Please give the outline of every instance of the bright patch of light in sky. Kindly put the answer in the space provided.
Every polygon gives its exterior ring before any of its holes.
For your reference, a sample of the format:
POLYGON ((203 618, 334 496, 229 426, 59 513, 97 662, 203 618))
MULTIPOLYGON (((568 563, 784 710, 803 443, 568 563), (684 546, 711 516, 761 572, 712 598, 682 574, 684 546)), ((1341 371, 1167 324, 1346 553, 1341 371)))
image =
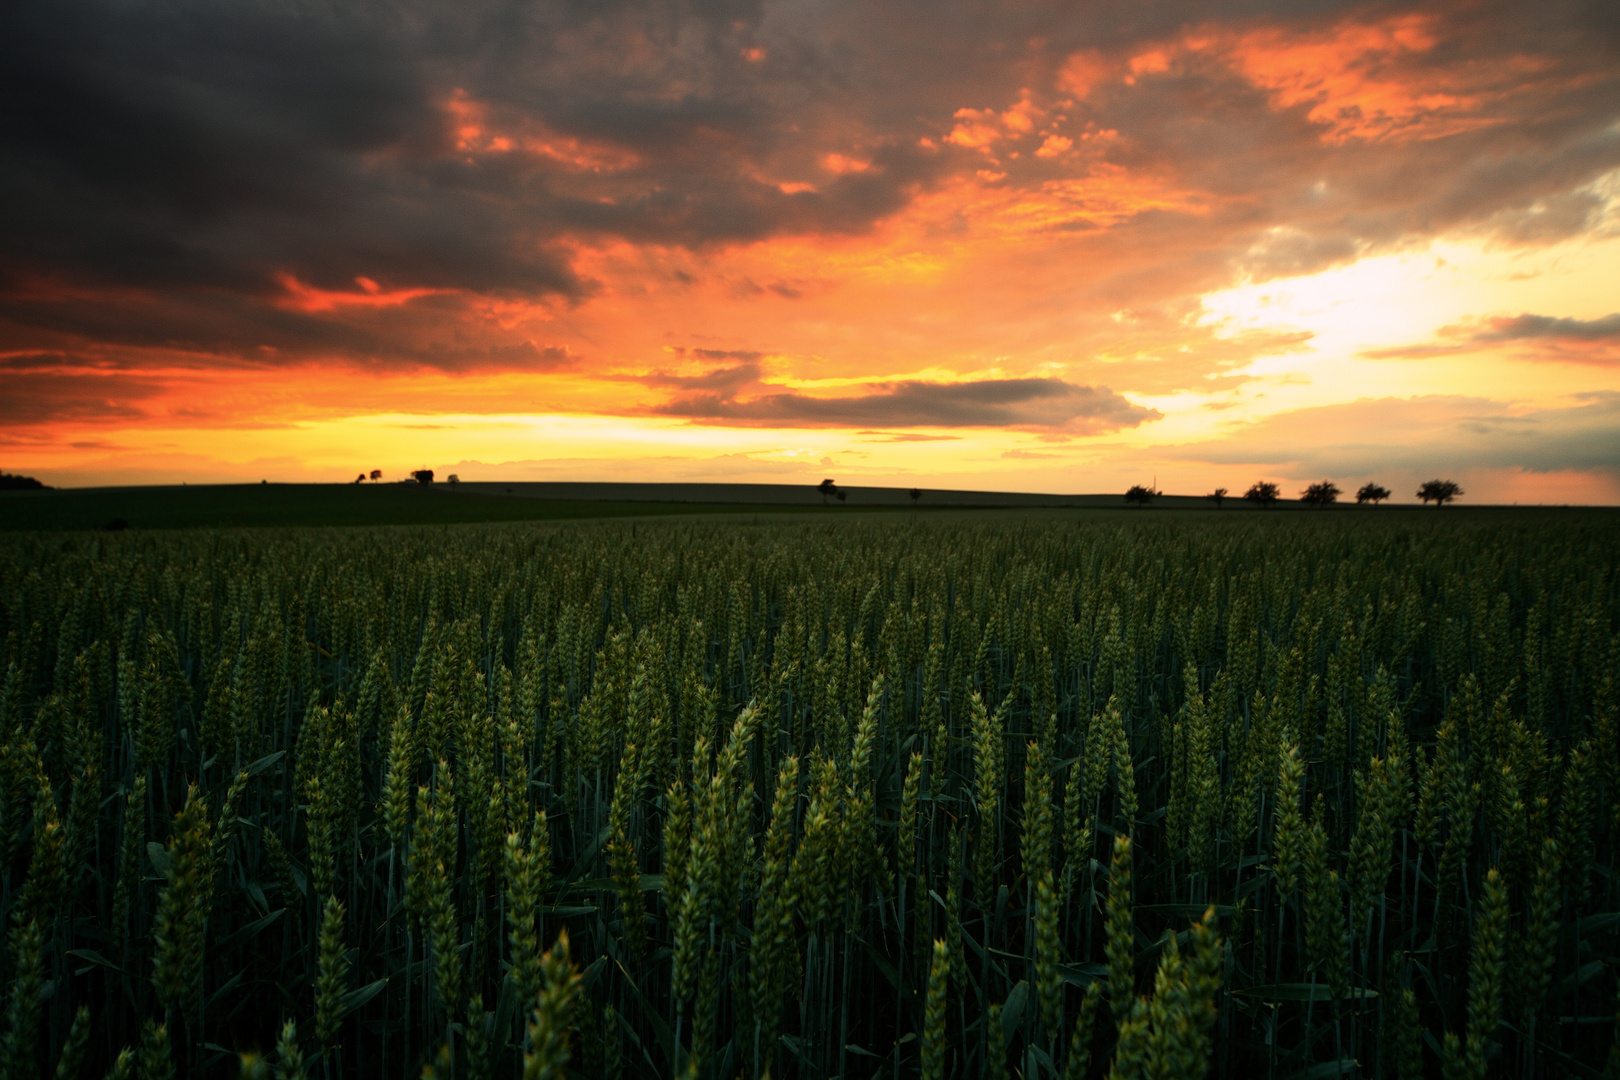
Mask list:
MULTIPOLYGON (((1441 327, 1490 314, 1519 314, 1525 312, 1592 320, 1620 309, 1620 236, 1575 239, 1549 248, 1509 248, 1459 240, 1433 242, 1415 250, 1366 258, 1316 274, 1240 285, 1203 296, 1204 321, 1235 329, 1310 330, 1316 335, 1310 346, 1316 354, 1345 359, 1365 350, 1412 345, 1430 339, 1441 327)), ((1288 365, 1285 359, 1258 361, 1256 370, 1288 365)))

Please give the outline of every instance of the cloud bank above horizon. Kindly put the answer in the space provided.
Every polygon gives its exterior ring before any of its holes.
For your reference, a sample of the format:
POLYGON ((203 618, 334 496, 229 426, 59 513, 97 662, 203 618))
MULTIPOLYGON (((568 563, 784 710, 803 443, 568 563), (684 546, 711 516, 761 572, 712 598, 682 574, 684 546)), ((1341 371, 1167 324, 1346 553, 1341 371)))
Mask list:
POLYGON ((1107 490, 1156 475, 1167 491, 1320 478, 1385 480, 1398 489, 1446 470, 1485 500, 1620 502, 1620 16, 1601 2, 1380 4, 1331 2, 1125 5, 740 2, 669 4, 408 0, 389 5, 21 0, 0 11, 0 451, 7 468, 62 483, 231 478, 348 479, 360 468, 461 467, 465 478, 820 480, 1044 490, 1107 490))

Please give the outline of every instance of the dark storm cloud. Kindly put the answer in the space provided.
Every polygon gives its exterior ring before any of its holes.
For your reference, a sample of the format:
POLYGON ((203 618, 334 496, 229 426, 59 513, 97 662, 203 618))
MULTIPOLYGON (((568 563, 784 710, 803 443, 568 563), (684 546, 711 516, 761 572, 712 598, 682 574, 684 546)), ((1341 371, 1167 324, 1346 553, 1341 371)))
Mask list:
POLYGON ((0 167, 5 270, 164 287, 273 292, 269 274, 278 270, 323 287, 347 287, 357 274, 408 285, 575 295, 585 289, 551 245, 568 232, 602 233, 655 242, 693 244, 762 238, 782 231, 853 230, 903 205, 905 187, 926 178, 930 160, 909 145, 878 148, 874 169, 807 192, 786 193, 749 175, 760 161, 796 135, 781 105, 757 92, 762 75, 735 53, 733 23, 758 16, 749 7, 698 7, 665 26, 656 13, 551 4, 539 15, 519 4, 287 5, 269 3, 130 5, 97 0, 20 0, 0 12, 0 167), (616 170, 612 185, 572 185, 569 168, 523 155, 463 155, 446 105, 458 92, 492 104, 490 115, 606 146, 638 162, 616 170), (677 50, 682 33, 708 43, 682 65, 635 67, 613 59, 615 49, 677 50), (565 55, 556 43, 595 38, 598 48, 565 55))
POLYGON ((741 425, 852 426, 878 423, 890 427, 1071 427, 1093 433, 1135 426, 1162 417, 1156 410, 1136 406, 1108 388, 1081 386, 1054 379, 1033 378, 978 381, 948 384, 913 381, 884 385, 873 393, 821 399, 796 393, 769 394, 741 402, 723 394, 689 394, 654 410, 659 414, 741 425))
MULTIPOLYGON (((1600 202, 1584 185, 1620 164, 1619 31, 1613 5, 1572 1, 1385 7, 1323 1, 1119 5, 879 3, 575 3, 564 0, 408 0, 386 5, 250 0, 134 4, 113 0, 15 0, 0 6, 0 320, 1 345, 182 349, 219 355, 221 363, 335 360, 362 365, 543 368, 576 361, 553 345, 515 341, 472 317, 469 296, 587 302, 598 286, 574 269, 571 241, 613 239, 703 251, 785 235, 859 234, 948 180, 993 166, 1017 189, 1114 170, 1163 178, 1200 196, 1192 210, 1129 209, 1116 229, 1073 218, 1050 228, 1090 236, 1096 302, 1150 304, 1250 278, 1305 273, 1451 229, 1474 229, 1511 243, 1540 242, 1589 228, 1600 202), (1460 125, 1428 132, 1421 110, 1372 133, 1330 138, 1366 102, 1350 101, 1325 122, 1306 98, 1288 105, 1242 70, 1242 56, 1284 41, 1414 13, 1432 21, 1439 44, 1356 70, 1407 94, 1450 93, 1460 125), (1072 159, 966 148, 946 142, 957 109, 1006 110, 1027 90, 1042 118, 1062 117, 1070 135, 1113 133, 1072 159), (435 291, 391 308, 289 305, 288 285, 351 293, 362 276, 382 288, 435 291), (1094 85, 1064 89, 1066 65, 1084 54, 1102 65, 1094 85), (859 152, 862 168, 829 172, 825 155, 859 152), (1126 79, 1132 57, 1158 50, 1167 60, 1126 79)), ((797 284, 748 285, 798 300, 797 284)), ((968 216, 935 229, 972 229, 968 216)))
POLYGON ((351 312, 339 317, 301 311, 224 291, 177 291, 136 297, 80 295, 16 300, 0 295, 0 341, 19 347, 48 348, 58 353, 63 367, 93 367, 143 363, 142 357, 158 354, 163 365, 203 363, 218 368, 271 366, 312 360, 338 361, 364 369, 408 365, 451 371, 545 371, 575 364, 580 358, 561 345, 523 340, 492 341, 466 335, 457 325, 466 305, 455 297, 428 297, 414 305, 351 312))
POLYGON ((361 18, 359 8, 241 4, 124 5, 85 0, 21 0, 0 14, 0 174, 6 270, 163 288, 222 288, 240 292, 269 291, 271 271, 291 272, 311 281, 349 283, 356 274, 473 288, 574 290, 579 287, 566 265, 540 250, 523 251, 524 231, 498 212, 419 166, 443 148, 443 128, 421 61, 410 59, 405 32, 390 17, 361 18))

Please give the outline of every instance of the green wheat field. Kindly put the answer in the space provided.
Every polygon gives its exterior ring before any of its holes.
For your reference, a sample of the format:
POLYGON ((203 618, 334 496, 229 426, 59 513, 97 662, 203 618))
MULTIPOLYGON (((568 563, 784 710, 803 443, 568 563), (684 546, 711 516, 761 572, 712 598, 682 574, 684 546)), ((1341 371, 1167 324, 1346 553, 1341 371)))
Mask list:
POLYGON ((0 535, 0 915, 5 935, 0 1078, 761 1078, 1371 1078, 1620 1077, 1616 1008, 1620 947, 1620 518, 1612 512, 1379 514, 965 514, 121 532, 0 535))

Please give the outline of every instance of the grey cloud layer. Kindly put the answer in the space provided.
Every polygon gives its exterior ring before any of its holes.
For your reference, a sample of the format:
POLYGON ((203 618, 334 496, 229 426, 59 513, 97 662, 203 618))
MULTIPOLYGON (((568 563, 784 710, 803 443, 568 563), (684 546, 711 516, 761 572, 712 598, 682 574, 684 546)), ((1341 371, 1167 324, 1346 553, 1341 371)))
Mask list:
POLYGON ((743 402, 721 394, 687 394, 654 411, 663 414, 739 425, 856 426, 879 423, 893 427, 928 427, 1019 426, 1065 428, 1091 433, 1136 426, 1161 417, 1158 411, 1138 406, 1105 387, 1079 386, 1055 379, 1005 379, 946 384, 910 381, 887 385, 869 394, 823 398, 793 393, 767 394, 743 402))
POLYGON ((1365 400, 1282 413, 1232 430, 1221 440, 1157 448, 1156 453, 1165 458, 1237 465, 1271 464, 1296 477, 1363 476, 1384 471, 1459 471, 1476 467, 1520 468, 1532 471, 1597 470, 1620 474, 1620 393, 1604 391, 1578 395, 1576 405, 1519 412, 1487 399, 1452 396, 1365 400))
POLYGON ((1515 316, 1501 316, 1445 326, 1438 331, 1441 342, 1370 350, 1362 355, 1375 359, 1416 359, 1477 351, 1482 348, 1505 344, 1522 344, 1528 347, 1529 358, 1599 364, 1620 362, 1620 313, 1590 320, 1525 313, 1515 316))
POLYGON ((789 99, 816 95, 814 86, 766 86, 796 73, 754 71, 735 46, 758 30, 760 12, 749 4, 680 8, 417 0, 398 5, 234 3, 121 4, 102 0, 21 0, 0 11, 0 191, 4 201, 4 269, 158 286, 268 291, 278 269, 327 287, 347 287, 361 273, 389 283, 495 292, 580 294, 587 289, 552 245, 571 231, 686 245, 756 239, 784 231, 855 230, 903 205, 905 188, 926 178, 932 160, 908 144, 878 148, 875 169, 809 193, 787 194, 749 174, 785 144, 803 141, 789 99), (443 107, 458 92, 490 104, 492 117, 610 146, 639 160, 607 181, 585 182, 566 166, 519 154, 467 160, 443 107))
POLYGON ((1473 334, 1474 339, 1485 342, 1551 339, 1570 341, 1620 341, 1620 312, 1603 318, 1591 320, 1526 314, 1515 317, 1490 320, 1488 327, 1473 334))

